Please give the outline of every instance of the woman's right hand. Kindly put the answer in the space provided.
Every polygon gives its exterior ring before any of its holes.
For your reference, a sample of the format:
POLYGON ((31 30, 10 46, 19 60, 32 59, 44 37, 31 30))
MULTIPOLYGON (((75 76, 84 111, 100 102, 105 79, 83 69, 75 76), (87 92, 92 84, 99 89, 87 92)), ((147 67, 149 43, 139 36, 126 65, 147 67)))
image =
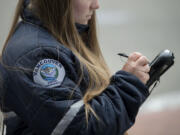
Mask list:
POLYGON ((141 80, 145 85, 146 83, 149 79, 149 73, 148 73, 150 70, 148 59, 140 53, 136 52, 135 52, 131 54, 130 54, 127 61, 123 67, 122 70, 126 71, 127 72, 131 73, 141 80))

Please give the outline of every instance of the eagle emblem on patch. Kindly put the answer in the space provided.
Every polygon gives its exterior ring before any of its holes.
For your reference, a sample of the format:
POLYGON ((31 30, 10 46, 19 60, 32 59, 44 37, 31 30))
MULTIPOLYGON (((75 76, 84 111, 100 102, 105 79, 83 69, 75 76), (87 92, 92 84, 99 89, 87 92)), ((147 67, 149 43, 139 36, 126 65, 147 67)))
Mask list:
POLYGON ((65 76, 65 70, 63 66, 59 61, 52 59, 44 59, 40 61, 39 61, 37 65, 35 67, 33 72, 33 76, 34 82, 41 85, 46 87, 51 88, 55 87, 60 86, 65 76))

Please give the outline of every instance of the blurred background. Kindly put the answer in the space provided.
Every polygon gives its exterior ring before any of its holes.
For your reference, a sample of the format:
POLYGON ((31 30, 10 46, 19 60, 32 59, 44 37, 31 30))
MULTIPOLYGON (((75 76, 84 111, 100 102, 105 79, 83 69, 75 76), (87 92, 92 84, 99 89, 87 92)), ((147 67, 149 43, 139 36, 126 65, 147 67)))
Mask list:
MULTIPOLYGON (((110 0, 99 0, 100 4, 100 8, 97 12, 98 28, 100 43, 104 56, 113 73, 120 69, 124 63, 117 54, 121 52, 128 54, 136 51, 141 53, 148 57, 149 61, 153 60, 158 53, 165 49, 171 50, 175 55, 175 65, 162 76, 159 85, 155 89, 146 102, 141 107, 134 126, 129 131, 129 135, 180 135, 180 127, 179 129, 180 121, 180 76, 179 72, 180 66, 180 18, 180 0, 110 0)), ((0 49, 2 49, 4 42, 10 28, 17 0, 0 0, 0 49)))

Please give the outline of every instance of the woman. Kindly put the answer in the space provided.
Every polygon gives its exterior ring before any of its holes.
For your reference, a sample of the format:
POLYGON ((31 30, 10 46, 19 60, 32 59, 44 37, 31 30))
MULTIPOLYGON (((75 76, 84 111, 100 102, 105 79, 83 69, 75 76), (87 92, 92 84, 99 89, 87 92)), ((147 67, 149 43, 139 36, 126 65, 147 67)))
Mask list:
POLYGON ((102 55, 99 46, 96 34, 96 29, 95 12, 99 7, 98 0, 23 0, 19 0, 16 14, 13 25, 4 47, 2 54, 2 63, 1 68, 3 80, 3 108, 7 113, 5 120, 8 135, 100 135, 120 135, 125 133, 133 124, 139 108, 149 94, 148 90, 145 84, 149 78, 148 74, 149 70, 148 62, 147 58, 139 53, 132 53, 123 67, 124 68, 113 75, 111 75, 102 55), (21 13, 22 20, 18 22, 21 13))

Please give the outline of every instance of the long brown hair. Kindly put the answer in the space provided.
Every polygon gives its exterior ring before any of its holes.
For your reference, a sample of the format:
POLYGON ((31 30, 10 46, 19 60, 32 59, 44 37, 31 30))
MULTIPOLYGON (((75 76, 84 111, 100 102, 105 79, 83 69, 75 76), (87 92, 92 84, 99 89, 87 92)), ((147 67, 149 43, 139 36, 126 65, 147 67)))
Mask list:
MULTIPOLYGON (((95 114, 88 103, 92 98, 102 93, 102 91, 106 88, 109 83, 110 73, 108 68, 102 55, 97 38, 95 12, 92 18, 89 22, 89 30, 87 34, 86 32, 86 37, 88 37, 88 44, 90 45, 86 45, 82 36, 80 36, 75 26, 75 23, 74 18, 72 12, 72 0, 60 0, 62 1, 56 0, 51 1, 47 0, 32 0, 31 3, 32 9, 34 12, 38 17, 44 24, 47 29, 55 36, 57 40, 70 49, 71 49, 74 53, 79 59, 81 63, 81 71, 83 71, 83 65, 85 65, 88 71, 89 75, 89 85, 86 94, 85 94, 83 99, 85 104, 86 115, 87 121, 88 119, 88 114, 89 110, 93 112, 95 114)), ((82 79, 83 75, 82 75, 80 80, 82 79)))
MULTIPOLYGON (((57 40, 65 46, 72 50, 79 59, 81 64, 81 71, 83 71, 83 66, 86 67, 89 74, 89 84, 86 92, 83 98, 85 105, 85 109, 87 121, 88 123, 88 114, 90 110, 98 119, 98 117, 88 103, 92 99, 102 93, 108 85, 110 76, 110 71, 102 55, 99 45, 97 37, 96 26, 96 22, 95 11, 92 18, 89 22, 89 30, 83 38, 78 32, 75 26, 74 18, 72 12, 72 0, 32 0, 29 7, 36 16, 42 21, 44 26, 48 29, 57 40), (88 42, 84 42, 88 40, 88 42)), ((24 0, 19 0, 17 5, 16 12, 11 29, 5 43, 3 50, 4 51, 8 41, 14 32, 22 11, 23 4, 24 0)), ((80 80, 84 77, 82 73, 80 80)))

